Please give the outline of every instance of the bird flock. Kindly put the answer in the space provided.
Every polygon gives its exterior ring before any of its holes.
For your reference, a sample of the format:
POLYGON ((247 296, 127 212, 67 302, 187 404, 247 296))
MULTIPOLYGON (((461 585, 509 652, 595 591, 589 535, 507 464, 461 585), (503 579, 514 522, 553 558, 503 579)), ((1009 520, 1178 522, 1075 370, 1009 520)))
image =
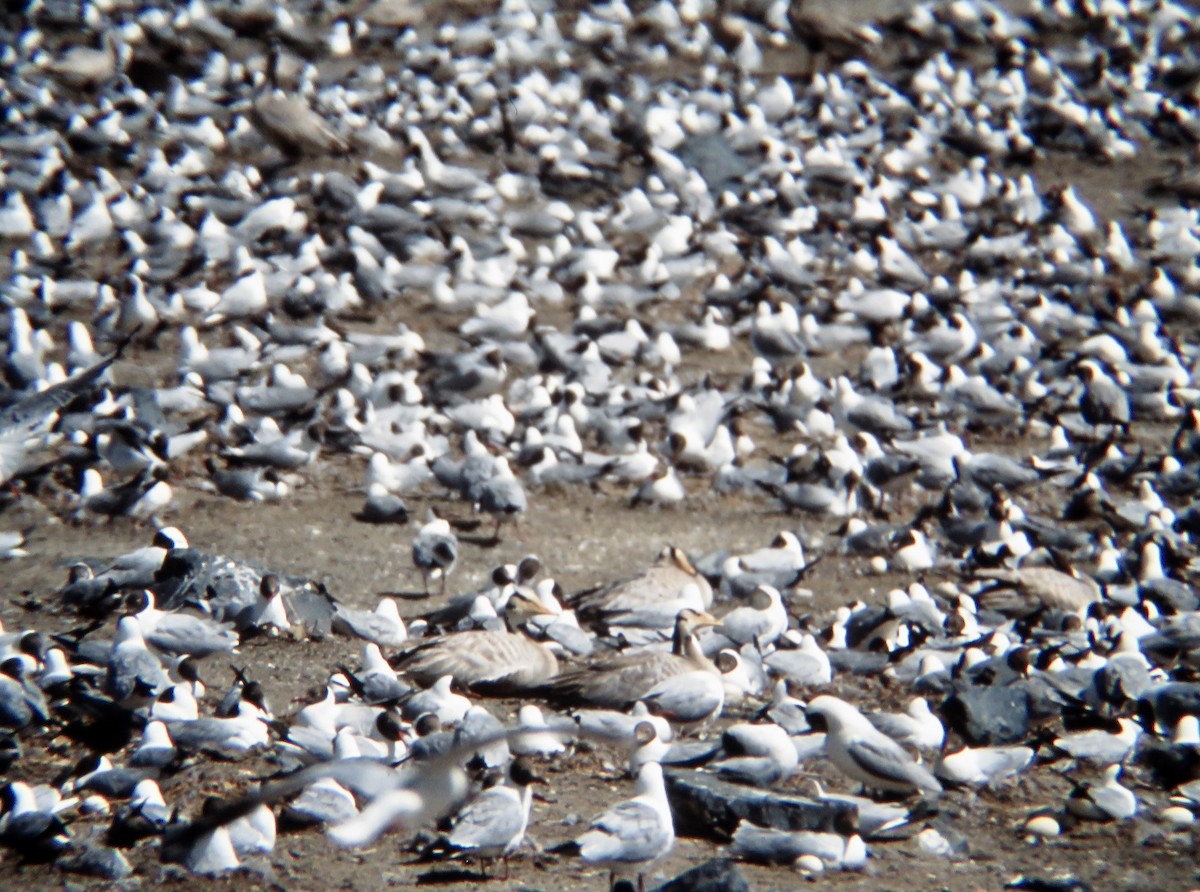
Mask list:
POLYGON ((963 799, 1004 789, 1071 789, 1021 817, 1015 836, 1044 843, 1084 822, 1139 822, 1175 846, 1200 814, 1198 618, 1200 225, 1198 20, 1183 4, 1152 2, 915 2, 871 21, 804 0, 422 3, 36 1, 0 20, 0 248, 5 254, 0 484, 37 526, 0 534, 3 557, 28 560, 51 525, 131 518, 150 544, 43 580, 70 629, 16 628, 0 636, 0 757, 6 776, 0 840, 21 857, 115 879, 135 870, 126 852, 151 848, 195 874, 220 874, 274 850, 277 828, 320 826, 337 846, 365 847, 392 830, 422 858, 505 862, 536 836, 539 767, 577 766, 591 750, 622 750, 634 788, 553 853, 639 883, 672 851, 689 784, 803 795, 840 816, 806 830, 751 821, 710 828, 737 858, 823 870, 863 870, 890 841, 913 836, 928 857, 966 857, 950 818, 963 799), (422 599, 361 609, 320 581, 188 543, 179 489, 255 504, 308 497, 326 465, 351 472, 363 507, 340 523, 384 524, 407 544, 422 599), (621 568, 572 593, 532 554, 474 586, 454 575, 461 553, 523 540, 521 520, 556 499, 617 501, 645 514, 685 510, 716 526, 729 502, 781 517, 776 539, 697 554, 667 542, 656 558, 627 542, 621 568), (359 647, 309 703, 278 713, 266 699, 254 647, 348 637, 359 647), (272 776, 181 813, 171 791, 201 765, 264 758, 272 776), (868 604, 825 589, 827 567, 888 581, 868 604), (233 662, 234 679, 222 697, 206 686, 233 662))

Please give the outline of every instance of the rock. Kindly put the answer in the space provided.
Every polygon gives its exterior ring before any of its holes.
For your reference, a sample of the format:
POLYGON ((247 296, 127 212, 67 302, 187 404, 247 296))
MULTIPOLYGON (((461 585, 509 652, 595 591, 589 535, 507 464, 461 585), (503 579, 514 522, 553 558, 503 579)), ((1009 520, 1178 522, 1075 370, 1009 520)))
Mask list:
POLYGON ((737 864, 726 858, 714 858, 686 871, 657 888, 656 892, 749 892, 750 887, 737 864))
POLYGON ((944 713, 951 726, 971 745, 976 746, 1003 744, 1025 739, 1029 733, 1029 693, 1020 685, 1005 686, 964 686, 955 691, 945 704, 944 713))
POLYGON ((118 880, 123 879, 132 873, 132 867, 124 855, 117 850, 100 845, 88 843, 75 855, 60 859, 58 863, 59 868, 65 871, 110 880, 118 880))
POLYGON ((667 771, 667 783, 677 834, 724 838, 731 837, 740 820, 748 820, 760 826, 786 830, 831 831, 839 818, 857 819, 856 808, 852 803, 815 801, 804 797, 729 783, 699 771, 677 771, 667 771))
POLYGON ((705 763, 720 751, 720 741, 715 739, 710 741, 675 741, 671 743, 661 760, 662 764, 685 767, 695 766, 705 763))

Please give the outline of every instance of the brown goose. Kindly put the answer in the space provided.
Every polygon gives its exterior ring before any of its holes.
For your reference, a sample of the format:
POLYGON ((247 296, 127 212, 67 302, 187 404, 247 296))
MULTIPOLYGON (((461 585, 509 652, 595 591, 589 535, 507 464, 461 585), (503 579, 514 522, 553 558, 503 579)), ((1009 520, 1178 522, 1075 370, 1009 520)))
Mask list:
POLYGON ((479 693, 500 695, 525 692, 544 684, 557 675, 560 666, 553 652, 516 629, 532 617, 549 613, 541 605, 518 593, 510 598, 505 613, 508 630, 473 630, 446 634, 405 649, 391 660, 392 665, 421 685, 427 686, 444 676, 451 675, 458 684, 479 693))
POLYGON ((1102 591, 1093 580, 1074 571, 1070 573, 1048 566, 1024 566, 1018 569, 996 568, 983 568, 975 571, 974 578, 993 581, 997 585, 980 593, 977 599, 986 606, 1007 614, 1022 616, 1044 609, 1067 612, 1082 613, 1093 603, 1102 600, 1102 591))
POLYGON ((672 652, 639 650, 621 652, 560 675, 532 692, 554 702, 573 707, 589 706, 624 710, 649 692, 663 680, 686 672, 706 670, 719 675, 719 670, 703 653, 694 632, 701 627, 718 625, 719 621, 707 613, 685 608, 676 617, 672 652))
POLYGON ((817 56, 825 55, 838 62, 844 61, 863 55, 880 42, 879 35, 869 26, 847 20, 830 4, 821 4, 818 8, 805 0, 792 0, 787 11, 787 18, 797 39, 805 46, 808 52, 810 73, 815 71, 817 56))
POLYGON ((286 93, 277 85, 281 54, 278 44, 273 44, 269 61, 268 76, 272 87, 254 100, 249 112, 251 120, 259 131, 280 150, 292 158, 309 155, 344 154, 350 151, 350 143, 340 134, 300 96, 286 93))
POLYGON ((670 629, 681 609, 688 608, 701 613, 711 606, 713 594, 710 584, 691 564, 684 552, 676 546, 666 546, 655 564, 634 576, 585 590, 573 596, 569 602, 580 620, 586 622, 657 629, 670 629))

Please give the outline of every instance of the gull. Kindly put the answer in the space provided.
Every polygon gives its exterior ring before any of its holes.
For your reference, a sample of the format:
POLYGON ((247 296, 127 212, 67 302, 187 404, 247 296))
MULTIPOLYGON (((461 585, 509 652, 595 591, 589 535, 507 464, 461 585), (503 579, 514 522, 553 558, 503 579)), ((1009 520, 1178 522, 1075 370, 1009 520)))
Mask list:
POLYGON ((940 719, 931 712, 927 699, 918 696, 910 701, 904 713, 867 713, 866 717, 878 729, 902 745, 909 745, 922 750, 937 750, 942 747, 945 737, 945 729, 940 719))
POLYGON ((156 780, 152 778, 142 779, 133 789, 128 805, 117 812, 107 832, 105 840, 108 845, 119 848, 131 847, 143 838, 160 835, 169 823, 171 814, 156 780))
MULTIPOLYGON (((831 681, 833 672, 830 659, 812 634, 805 632, 800 635, 799 647, 792 649, 778 649, 769 654, 764 660, 765 666, 775 674, 794 684, 802 686, 811 686, 827 684, 831 681)), ((788 633, 787 640, 791 640, 792 633, 788 633)))
POLYGON ((478 503, 479 509, 495 516, 495 525, 492 536, 492 541, 499 542, 499 532, 503 522, 511 519, 516 526, 519 517, 527 508, 527 497, 522 485, 513 472, 506 458, 502 456, 496 458, 492 475, 483 483, 480 489, 478 503))
POLYGON ((458 541, 446 519, 438 517, 431 509, 427 521, 418 532, 412 543, 412 559, 415 566, 421 571, 425 587, 425 595, 429 594, 428 583, 431 578, 439 579, 441 584, 440 595, 445 593, 446 579, 457 561, 458 549, 458 541))
POLYGON ((270 719, 263 710, 243 698, 238 702, 235 715, 230 718, 201 718, 190 721, 174 721, 166 723, 170 734, 178 749, 187 752, 202 752, 226 759, 239 759, 253 748, 267 745, 270 740, 267 723, 270 719))
POLYGON ((1104 821, 1124 820, 1132 817, 1138 812, 1138 801, 1134 793, 1118 782, 1123 767, 1117 763, 1105 769, 1102 784, 1078 784, 1073 781, 1073 789, 1066 801, 1066 809, 1077 817, 1087 820, 1104 821))
MULTIPOLYGON (((401 497, 392 493, 380 482, 372 482, 367 485, 367 492, 363 506, 355 516, 359 520, 367 523, 380 524, 388 523, 407 524, 409 518, 407 505, 401 497)), ((379 453, 374 454, 382 457, 386 462, 386 457, 379 453)))
POLYGON ((53 426, 58 417, 58 413, 78 397, 97 385, 109 368, 121 355, 127 340, 110 355, 89 368, 33 394, 21 398, 0 411, 0 483, 5 483, 21 472, 27 465, 27 454, 32 445, 41 442, 43 434, 53 426))
POLYGON ((411 688, 399 680, 396 673, 381 653, 379 645, 374 642, 368 642, 363 647, 359 670, 356 674, 343 666, 339 666, 340 671, 350 689, 364 702, 371 705, 395 702, 409 693, 411 688))
POLYGON ((13 847, 26 859, 53 860, 69 843, 71 836, 58 814, 78 803, 74 798, 62 800, 56 790, 46 797, 39 796, 38 790, 21 781, 12 781, 7 786, 8 808, 0 818, 0 843, 13 847))
POLYGON ((1032 748, 1021 746, 992 746, 988 747, 966 747, 955 753, 945 756, 937 767, 936 774, 942 780, 951 785, 979 787, 990 786, 996 782, 1018 774, 1030 764, 1034 754, 1032 748))
POLYGON ((335 632, 357 637, 382 647, 396 648, 402 646, 408 639, 407 630, 394 599, 386 597, 380 600, 374 611, 357 610, 340 605, 335 605, 332 627, 335 632))
POLYGON ((166 725, 161 721, 155 720, 147 723, 141 740, 129 759, 129 765, 133 767, 163 767, 173 762, 178 754, 166 725))
POLYGON ((1087 359, 1078 363, 1077 369, 1084 388, 1079 404, 1084 421, 1096 429, 1101 425, 1109 425, 1115 429, 1119 428, 1124 434, 1128 434, 1131 416, 1129 396, 1119 383, 1106 373, 1097 360, 1087 359))
POLYGON ((459 812, 447 841, 452 850, 480 858, 482 873, 483 862, 497 858, 503 861, 507 878, 507 859, 523 842, 530 814, 532 801, 532 784, 540 780, 531 770, 524 759, 516 759, 508 770, 511 785, 499 782, 487 788, 459 812))
POLYGON ((799 761, 797 749, 790 736, 783 728, 773 723, 756 724, 738 723, 727 728, 721 737, 725 758, 711 765, 720 775, 759 787, 765 787, 785 781, 795 772, 799 761))
POLYGON ((760 584, 752 595, 750 605, 736 608, 726 615, 718 629, 719 633, 737 645, 754 644, 764 648, 775 641, 788 627, 788 616, 780 591, 771 585, 760 584))
POLYGON ((176 655, 184 654, 197 657, 223 652, 233 652, 239 641, 239 637, 231 625, 214 621, 206 617, 179 612, 158 610, 153 593, 146 589, 143 593, 145 606, 135 617, 142 635, 149 644, 165 653, 176 655))
POLYGON ((169 686, 169 679, 160 659, 147 648, 138 620, 131 615, 119 619, 111 653, 108 662, 104 688, 106 692, 120 702, 139 691, 155 693, 169 686))
POLYGON ((725 686, 720 676, 704 669, 697 669, 666 678, 656 684, 640 698, 652 714, 661 716, 680 725, 682 735, 706 726, 719 716, 725 702, 725 686))
POLYGON ((565 745, 562 734, 554 732, 547 723, 542 711, 534 704, 523 704, 518 711, 518 734, 514 735, 510 742, 510 748, 514 755, 547 757, 559 754, 565 751, 565 745))
POLYGON ((434 714, 442 727, 457 725, 473 705, 469 699, 452 691, 453 675, 446 675, 439 678, 427 689, 414 692, 401 703, 403 714, 411 720, 425 714, 434 714))
POLYGON ((326 825, 338 824, 348 821, 358 814, 358 807, 353 794, 333 778, 321 778, 308 785, 301 794, 289 803, 281 815, 287 822, 305 825, 317 824, 326 825))
POLYGON ((634 797, 614 806, 592 821, 589 830, 575 841, 581 856, 587 863, 609 868, 610 874, 610 889, 614 888, 617 877, 637 873, 638 892, 645 892, 644 874, 652 865, 666 856, 674 846, 674 825, 665 787, 662 766, 656 762, 646 762, 638 770, 634 797))
POLYGON ((760 827, 742 817, 734 833, 731 848, 733 854, 751 860, 774 864, 794 862, 810 873, 831 869, 838 870, 859 870, 866 866, 868 852, 861 836, 856 832, 846 835, 837 832, 791 831, 760 827))
POLYGON ((940 793, 943 787, 928 770, 913 760, 901 746, 878 730, 850 703, 829 695, 822 695, 809 702, 805 715, 816 730, 827 729, 826 749, 831 761, 844 774, 870 788, 899 793, 927 792, 940 793))
POLYGON ((1100 729, 1085 730, 1056 737, 1050 744, 1051 749, 1072 759, 1101 767, 1124 762, 1134 749, 1141 734, 1141 727, 1132 719, 1120 718, 1115 720, 1118 730, 1114 733, 1100 729))
POLYGON ((189 847, 181 860, 192 873, 211 876, 228 872, 239 868, 241 864, 231 838, 229 827, 222 825, 218 825, 207 832, 199 835, 189 847))

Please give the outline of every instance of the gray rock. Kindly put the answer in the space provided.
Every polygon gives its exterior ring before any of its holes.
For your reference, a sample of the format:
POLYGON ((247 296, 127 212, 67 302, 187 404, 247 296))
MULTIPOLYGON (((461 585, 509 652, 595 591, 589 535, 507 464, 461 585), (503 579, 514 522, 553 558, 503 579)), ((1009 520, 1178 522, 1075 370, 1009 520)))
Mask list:
POLYGON ((749 892, 750 885, 735 862, 724 858, 714 858, 688 870, 658 887, 654 892, 749 892))
POLYGON ((92 843, 88 843, 75 855, 58 860, 58 867, 64 871, 111 880, 123 879, 132 873, 133 868, 123 854, 114 849, 92 843))
POLYGON ((944 713, 951 725, 969 744, 976 746, 1006 744, 1025 739, 1029 733, 1029 693, 1023 686, 964 686, 954 692, 946 702, 944 713))
POLYGON ((844 816, 856 820, 856 809, 853 804, 838 802, 819 802, 800 796, 779 793, 726 782, 708 774, 697 771, 674 770, 667 772, 666 780, 677 832, 683 835, 725 838, 731 837, 740 820, 745 819, 760 826, 788 830, 832 830, 836 821, 844 816))

